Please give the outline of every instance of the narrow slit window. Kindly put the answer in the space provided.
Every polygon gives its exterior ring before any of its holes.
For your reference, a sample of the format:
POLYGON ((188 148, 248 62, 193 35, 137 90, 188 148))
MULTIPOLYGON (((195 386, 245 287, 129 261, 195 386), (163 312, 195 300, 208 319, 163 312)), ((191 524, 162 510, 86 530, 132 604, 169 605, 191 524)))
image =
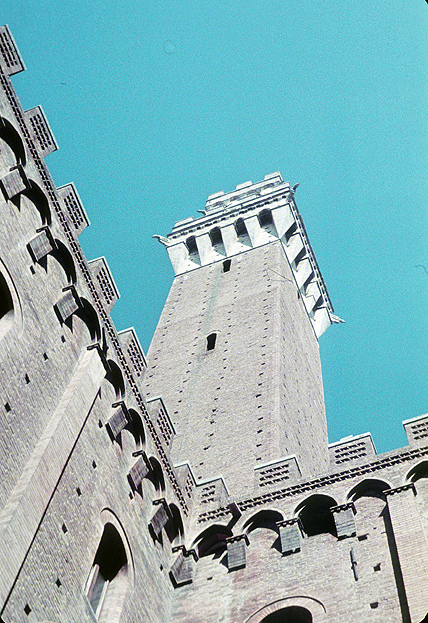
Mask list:
POLYGON ((215 348, 217 335, 216 333, 213 333, 207 336, 207 346, 206 344, 207 351, 210 351, 214 349, 215 348))
POLYGON ((229 259, 224 261, 223 262, 223 273, 228 272, 230 271, 231 265, 231 260, 229 259))

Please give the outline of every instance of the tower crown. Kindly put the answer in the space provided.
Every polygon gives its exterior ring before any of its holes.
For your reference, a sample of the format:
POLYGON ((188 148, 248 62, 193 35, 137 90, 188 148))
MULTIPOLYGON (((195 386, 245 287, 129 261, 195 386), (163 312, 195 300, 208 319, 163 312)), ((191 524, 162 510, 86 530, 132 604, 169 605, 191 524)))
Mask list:
POLYGON ((216 262, 222 261, 254 248, 280 240, 292 270, 292 274, 317 337, 321 335, 331 323, 336 321, 332 304, 324 281, 311 246, 301 217, 294 200, 295 187, 284 181, 280 173, 276 172, 265 176, 264 180, 256 183, 246 182, 237 186, 235 190, 227 193, 222 191, 209 196, 202 217, 195 219, 191 217, 177 222, 167 238, 158 237, 166 247, 176 275, 182 274, 216 262))

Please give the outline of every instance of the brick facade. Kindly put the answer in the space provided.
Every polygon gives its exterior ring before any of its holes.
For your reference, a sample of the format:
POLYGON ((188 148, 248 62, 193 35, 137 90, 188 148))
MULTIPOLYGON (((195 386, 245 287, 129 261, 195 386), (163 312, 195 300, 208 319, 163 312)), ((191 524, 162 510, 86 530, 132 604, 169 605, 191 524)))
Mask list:
POLYGON ((23 111, 9 77, 25 68, 8 27, 0 27, 0 510, 0 623, 203 623, 340 623, 344 621, 421 623, 428 611, 428 415, 404 422, 410 445, 377 456, 369 433, 328 445, 317 337, 337 321, 290 186, 277 172, 256 183, 241 184, 234 192, 210 195, 202 218, 177 222, 168 238, 158 237, 168 250, 176 275, 146 360, 133 328, 117 333, 109 313, 119 295, 105 258, 87 262, 77 238, 89 222, 74 184, 56 188, 42 158, 58 147, 41 107, 23 111))

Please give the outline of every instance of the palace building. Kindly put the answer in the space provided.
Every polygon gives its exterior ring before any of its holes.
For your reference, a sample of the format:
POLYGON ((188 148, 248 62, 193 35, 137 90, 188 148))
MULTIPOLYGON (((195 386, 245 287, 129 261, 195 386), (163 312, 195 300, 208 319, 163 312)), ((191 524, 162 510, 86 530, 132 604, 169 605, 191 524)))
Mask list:
POLYGON ((404 421, 408 446, 377 455, 369 433, 328 443, 318 337, 338 321, 294 197, 294 188, 276 171, 257 183, 245 182, 230 192, 210 195, 200 218, 178 221, 168 236, 156 236, 167 250, 176 276, 146 356, 133 329, 117 332, 109 314, 119 295, 105 257, 87 261, 78 238, 89 222, 74 184, 55 186, 43 158, 58 147, 41 106, 23 111, 9 77, 25 68, 8 26, 0 30, 0 623, 344 623, 422 623, 428 612, 428 415, 404 421))

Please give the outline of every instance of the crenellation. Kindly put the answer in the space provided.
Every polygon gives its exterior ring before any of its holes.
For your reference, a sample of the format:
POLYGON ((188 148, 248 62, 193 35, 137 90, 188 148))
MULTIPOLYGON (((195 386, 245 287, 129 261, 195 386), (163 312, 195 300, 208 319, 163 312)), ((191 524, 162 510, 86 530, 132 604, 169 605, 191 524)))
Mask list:
POLYGON ((25 111, 24 115, 30 135, 37 145, 38 147, 39 153, 42 158, 57 150, 58 146, 44 112, 41 106, 37 106, 29 110, 25 111))
POLYGON ((114 305, 120 297, 118 290, 111 272, 108 265, 105 257, 102 257, 89 261, 89 266, 98 291, 100 296, 103 300, 109 312, 111 311, 114 305))
POLYGON ((24 63, 8 26, 6 25, 0 27, 0 61, 5 69, 6 75, 11 76, 26 69, 24 63))
POLYGON ((78 237, 82 232, 90 223, 88 216, 82 203, 74 183, 70 183, 57 188, 58 194, 65 208, 64 213, 68 213, 69 223, 75 231, 78 237))

